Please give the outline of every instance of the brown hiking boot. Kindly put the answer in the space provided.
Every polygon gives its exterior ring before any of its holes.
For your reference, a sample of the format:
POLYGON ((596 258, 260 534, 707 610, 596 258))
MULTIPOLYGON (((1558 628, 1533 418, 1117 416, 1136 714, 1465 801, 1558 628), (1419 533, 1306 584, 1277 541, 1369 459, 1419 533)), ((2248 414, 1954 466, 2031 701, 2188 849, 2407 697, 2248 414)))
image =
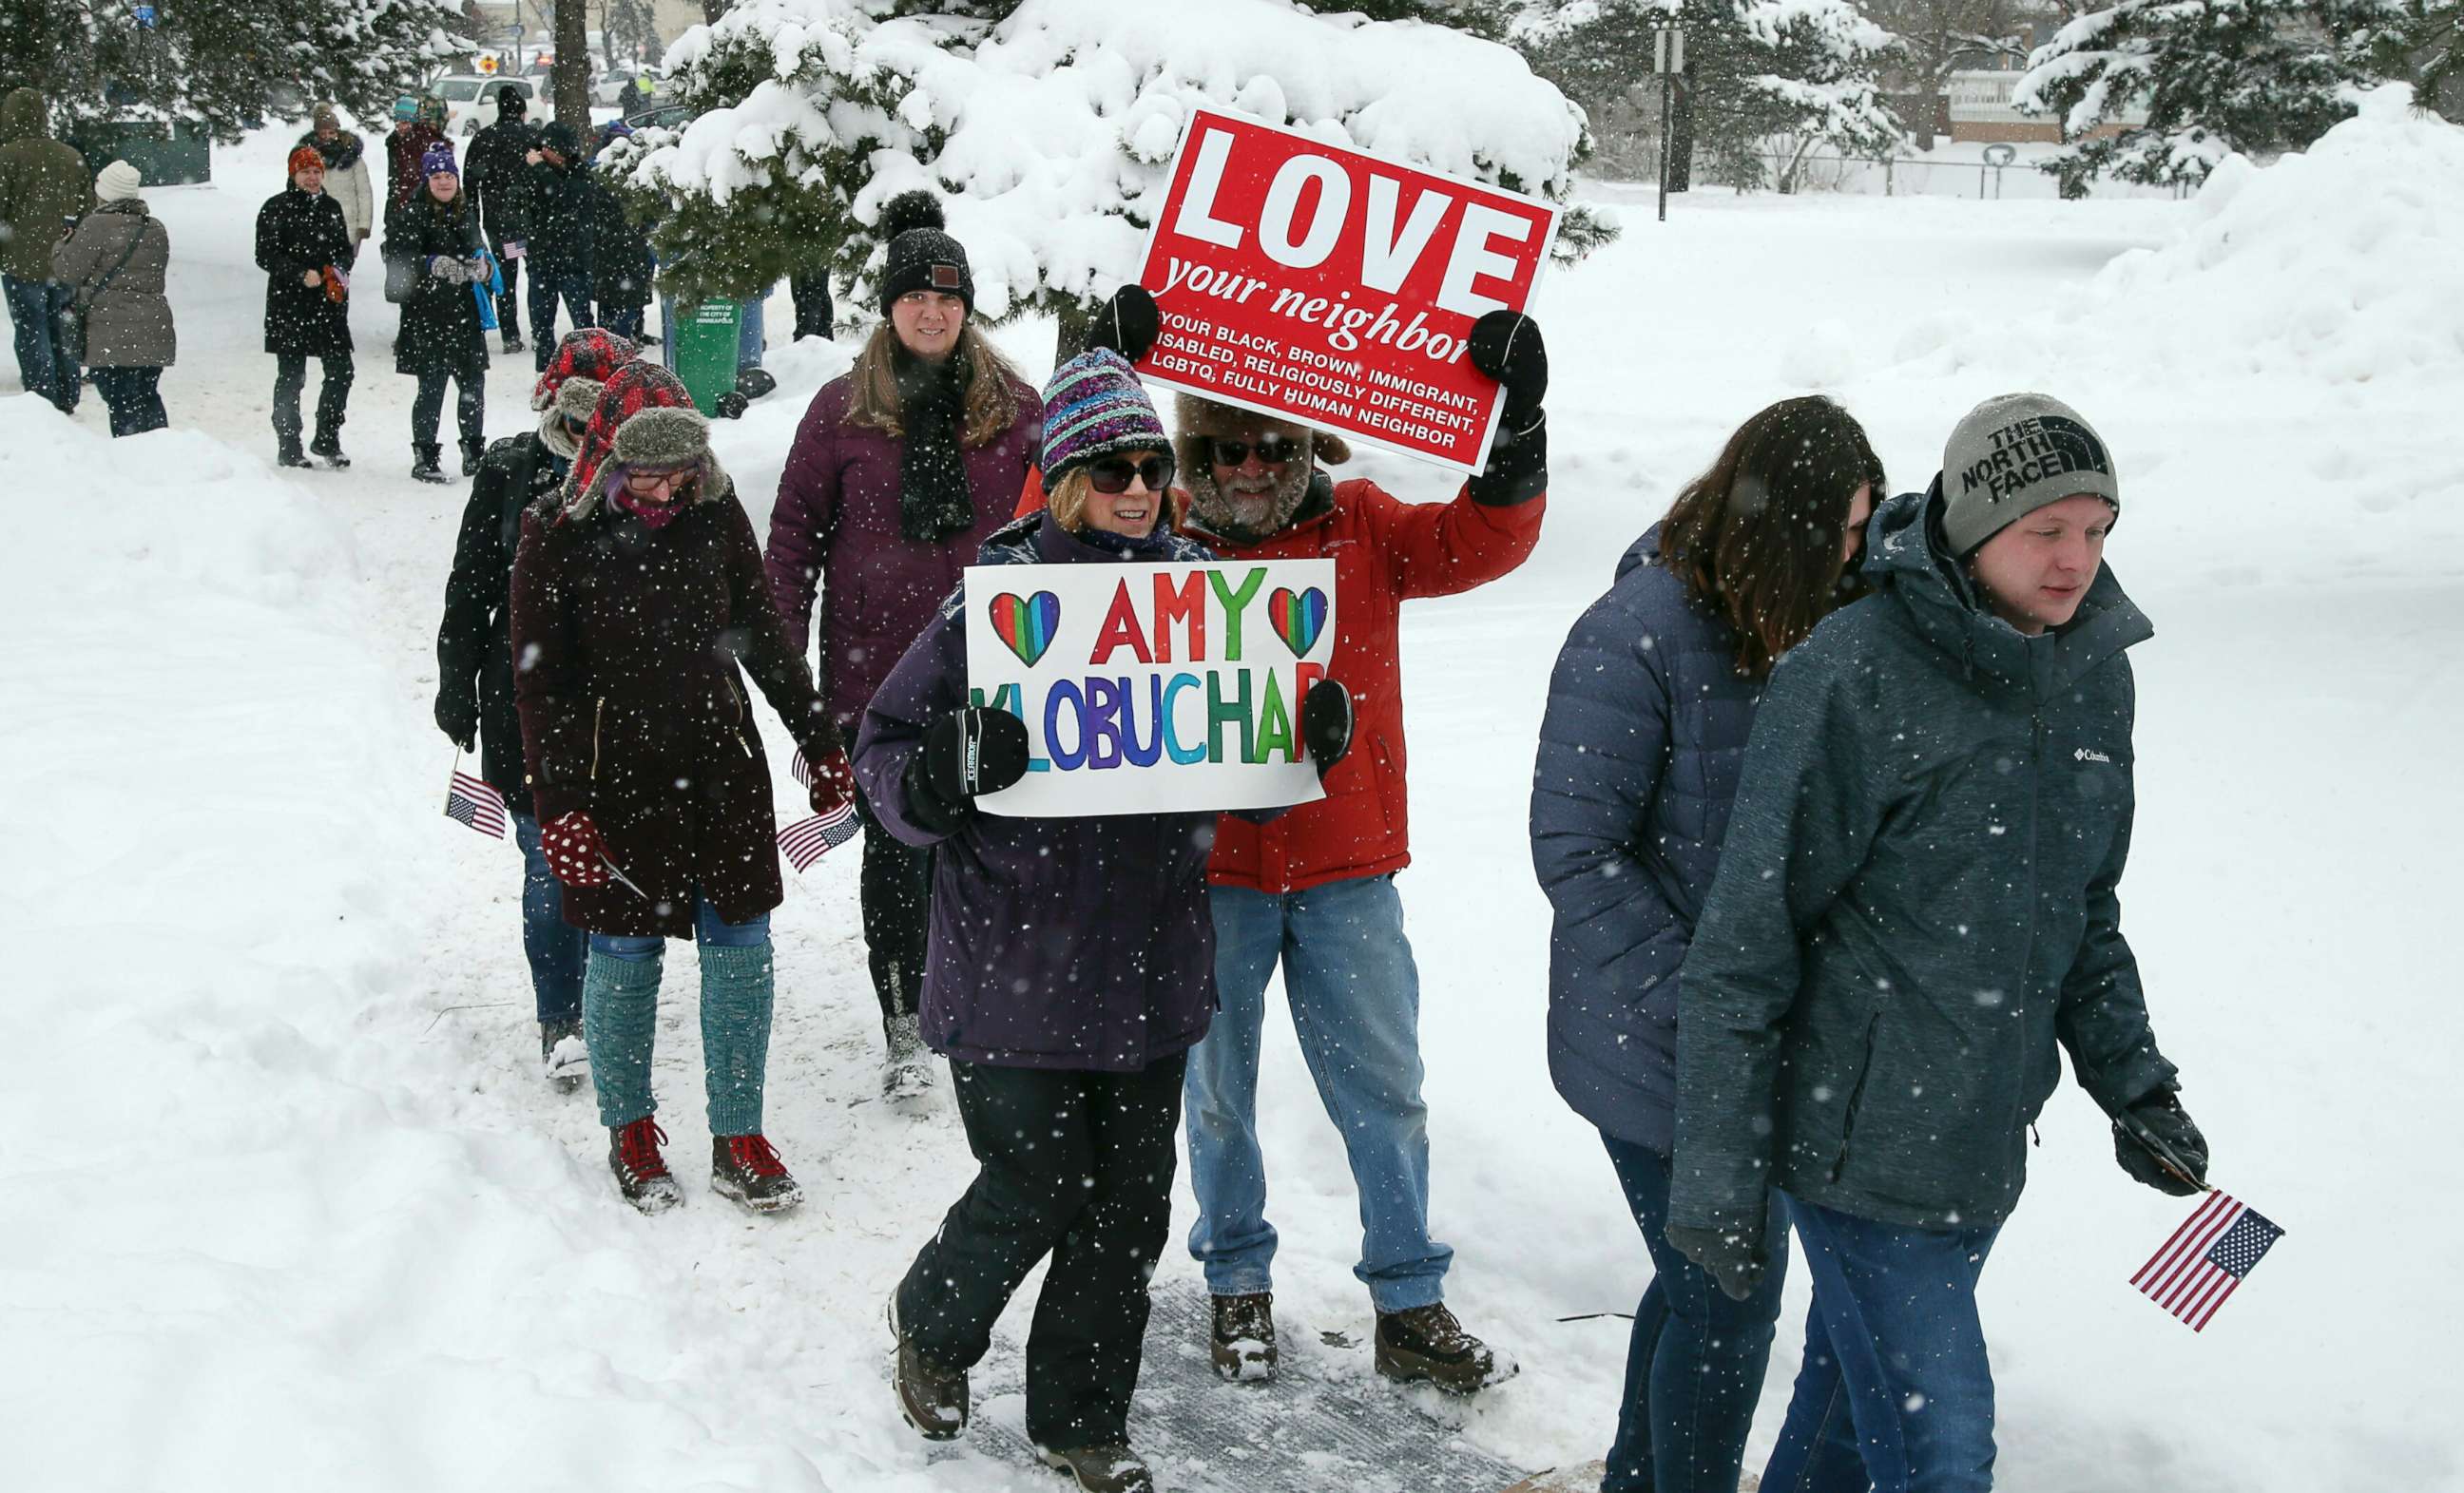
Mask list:
POLYGON ((1217 1375, 1228 1382, 1265 1383, 1275 1378, 1279 1358, 1272 1310, 1272 1295, 1262 1293, 1213 1296, 1212 1362, 1217 1375))
POLYGON ((1513 1375, 1511 1363, 1501 1372, 1490 1348, 1463 1330, 1455 1317, 1441 1303, 1397 1312, 1378 1314, 1375 1340, 1375 1368, 1380 1374, 1401 1382, 1427 1382, 1449 1394, 1470 1394, 1513 1375))
POLYGON ((665 1162, 658 1147, 668 1139, 651 1115, 646 1115, 625 1125, 610 1128, 609 1162, 623 1197, 642 1213, 654 1216, 681 1203, 684 1196, 665 1162))
POLYGON ((779 1213, 794 1208, 803 1200, 803 1195, 765 1137, 756 1134, 713 1138, 713 1189, 753 1213, 779 1213))
POLYGON ((1155 1484, 1149 1467, 1136 1453, 1125 1445, 1066 1449, 1039 1449, 1045 1465, 1073 1477, 1079 1488, 1090 1493, 1155 1493, 1155 1484))
POLYGON ((887 1306, 887 1320, 896 1343, 892 1380, 904 1420, 928 1439, 944 1440, 955 1438, 965 1430, 971 1410, 967 1372, 940 1368, 913 1347, 899 1324, 895 1290, 887 1306))

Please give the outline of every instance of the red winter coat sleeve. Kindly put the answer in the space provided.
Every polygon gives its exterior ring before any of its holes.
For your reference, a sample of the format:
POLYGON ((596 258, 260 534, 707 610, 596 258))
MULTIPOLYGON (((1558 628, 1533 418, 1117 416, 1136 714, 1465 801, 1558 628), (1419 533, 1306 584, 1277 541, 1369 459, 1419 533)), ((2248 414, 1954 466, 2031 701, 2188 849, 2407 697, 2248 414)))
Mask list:
POLYGON ((588 805, 597 747, 591 701, 586 696, 586 661, 564 564, 569 547, 551 535, 536 511, 524 513, 513 574, 510 630, 516 705, 521 727, 525 771, 537 814, 543 823, 588 805))
POLYGON ((771 517, 764 565, 768 587, 786 633, 800 656, 813 639, 812 612, 834 533, 838 494, 837 425, 840 412, 830 386, 814 399, 799 428, 782 472, 771 517))
POLYGON ((730 617, 744 619, 727 641, 809 762, 819 763, 839 750, 842 743, 816 688, 814 675, 781 620, 751 523, 741 504, 731 497, 724 501, 730 617))
POLYGON ((1509 507, 1493 507, 1474 502, 1466 486, 1450 503, 1405 503, 1364 482, 1363 514, 1389 566, 1398 599, 1450 595, 1474 588, 1511 572, 1528 558, 1536 543, 1545 511, 1545 495, 1509 507))

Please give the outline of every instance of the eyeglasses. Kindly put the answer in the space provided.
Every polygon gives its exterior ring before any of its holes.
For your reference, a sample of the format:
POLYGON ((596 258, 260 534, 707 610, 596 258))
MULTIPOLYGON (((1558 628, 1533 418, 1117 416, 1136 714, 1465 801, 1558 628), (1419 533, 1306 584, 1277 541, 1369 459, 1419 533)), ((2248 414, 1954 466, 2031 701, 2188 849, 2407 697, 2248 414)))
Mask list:
POLYGON ((1089 472, 1090 484, 1095 491, 1108 494, 1117 494, 1127 491, 1133 476, 1151 492, 1161 493, 1168 489, 1175 472, 1175 463, 1171 455, 1159 452, 1133 463, 1124 458, 1105 458, 1090 462, 1089 472))
POLYGON ((562 428, 566 433, 578 439, 585 433, 588 426, 588 417, 578 417, 567 414, 560 416, 562 428))
POLYGON ((685 468, 666 471, 649 471, 627 470, 624 479, 627 491, 639 495, 647 495, 663 491, 678 492, 689 486, 696 469, 685 468))
POLYGON ((1299 454, 1302 443, 1290 437, 1273 436, 1251 442, 1217 438, 1210 440, 1215 464, 1230 467, 1242 466, 1253 450, 1262 462, 1271 465, 1287 463, 1299 454))

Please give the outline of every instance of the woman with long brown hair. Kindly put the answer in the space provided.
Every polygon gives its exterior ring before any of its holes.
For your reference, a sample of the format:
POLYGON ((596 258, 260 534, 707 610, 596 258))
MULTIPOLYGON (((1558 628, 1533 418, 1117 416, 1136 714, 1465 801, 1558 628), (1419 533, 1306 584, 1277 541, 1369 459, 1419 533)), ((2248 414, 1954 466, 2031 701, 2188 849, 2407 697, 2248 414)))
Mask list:
MULTIPOLYGON (((823 612, 818 670, 831 720, 850 739, 871 696, 1015 506, 1042 436, 1043 400, 1000 356, 972 319, 973 283, 964 249, 943 230, 939 202, 919 190, 895 197, 883 211, 882 235, 889 247, 880 281, 881 320, 848 373, 820 389, 800 427, 782 473, 764 560, 773 596, 799 649, 811 635, 817 589, 823 612)), ((883 1090, 892 1100, 921 1097, 935 1073, 918 1033, 916 1014, 926 950, 931 855, 883 832, 873 805, 858 796, 866 832, 860 885, 863 924, 888 1046, 883 1090)))
POLYGON ((1656 1269, 1635 1316, 1619 1425, 1606 1465, 1601 1493, 1733 1493, 1772 1337, 1785 1270, 1785 1217, 1774 1208, 1765 1229, 1771 1267, 1747 1301, 1734 1302, 1665 1238, 1674 1129, 1677 975, 1714 875, 1757 702, 1773 663, 1855 590, 1861 532, 1885 477, 1859 422, 1827 397, 1787 399, 1753 415, 1624 557, 1613 586, 1575 624, 1556 664, 1537 755, 1529 823, 1534 867, 1553 906, 1548 1056, 1560 1096, 1599 1130, 1656 1269))

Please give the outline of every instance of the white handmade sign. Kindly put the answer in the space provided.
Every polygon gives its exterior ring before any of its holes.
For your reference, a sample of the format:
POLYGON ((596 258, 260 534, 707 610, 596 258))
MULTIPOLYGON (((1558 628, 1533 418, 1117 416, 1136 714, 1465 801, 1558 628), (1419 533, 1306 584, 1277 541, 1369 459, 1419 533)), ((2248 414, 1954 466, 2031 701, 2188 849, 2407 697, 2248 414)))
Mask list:
POLYGON ((1324 676, 1335 643, 1335 567, 1331 560, 1195 563, 977 566, 964 573, 969 692, 972 703, 1007 710, 1026 723, 1030 770, 1019 785, 977 800, 986 811, 1024 818, 1270 807, 1317 800, 1323 792, 1300 736, 1300 707, 1309 686, 1324 676))

